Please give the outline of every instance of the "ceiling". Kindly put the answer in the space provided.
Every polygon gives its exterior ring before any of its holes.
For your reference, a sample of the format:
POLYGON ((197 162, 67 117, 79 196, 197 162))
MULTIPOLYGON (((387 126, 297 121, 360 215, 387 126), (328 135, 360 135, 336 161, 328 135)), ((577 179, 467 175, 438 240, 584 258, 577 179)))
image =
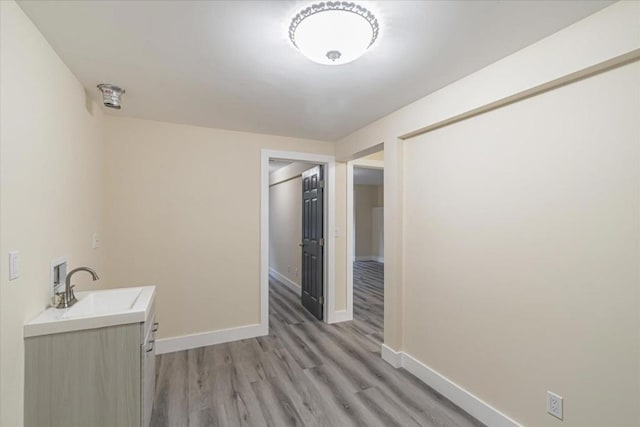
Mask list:
POLYGON ((384 174, 383 169, 379 169, 358 167, 354 167, 353 174, 354 184, 359 185, 383 185, 384 178, 384 174))
POLYGON ((269 173, 271 173, 283 168, 284 167, 289 165, 293 162, 292 161, 282 160, 270 160, 269 163, 269 173))
POLYGON ((363 57, 349 64, 334 67, 315 64, 298 53, 288 40, 287 29, 293 15, 312 2, 283 1, 19 1, 20 5, 83 85, 98 99, 97 83, 113 83, 126 88, 121 111, 109 110, 110 114, 228 129, 327 140, 336 140, 385 115, 575 22, 612 3, 605 1, 399 1, 360 2, 378 15, 381 26, 379 39, 363 57))

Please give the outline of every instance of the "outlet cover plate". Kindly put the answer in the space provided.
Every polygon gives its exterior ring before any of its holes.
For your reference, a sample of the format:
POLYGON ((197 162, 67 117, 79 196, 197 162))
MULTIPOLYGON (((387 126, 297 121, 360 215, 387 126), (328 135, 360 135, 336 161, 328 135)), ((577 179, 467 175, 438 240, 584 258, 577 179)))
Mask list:
POLYGON ((66 278, 67 268, 67 261, 66 257, 61 257, 51 261, 50 277, 50 281, 51 297, 53 297, 56 292, 63 290, 66 278))
POLYGON ((551 415, 561 420, 563 419, 563 398, 560 396, 550 391, 547 391, 547 412, 551 415))

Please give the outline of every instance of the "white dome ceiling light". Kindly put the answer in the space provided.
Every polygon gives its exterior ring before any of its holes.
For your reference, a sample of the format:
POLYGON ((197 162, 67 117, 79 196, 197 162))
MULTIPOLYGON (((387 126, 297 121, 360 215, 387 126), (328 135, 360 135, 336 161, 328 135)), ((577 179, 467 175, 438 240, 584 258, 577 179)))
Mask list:
POLYGON ((299 49, 301 53, 314 62, 326 65, 342 65, 353 61, 361 56, 378 39, 379 27, 377 17, 367 9, 353 2, 337 1, 332 1, 314 4, 302 10, 293 18, 289 27, 289 37, 294 46, 299 49))

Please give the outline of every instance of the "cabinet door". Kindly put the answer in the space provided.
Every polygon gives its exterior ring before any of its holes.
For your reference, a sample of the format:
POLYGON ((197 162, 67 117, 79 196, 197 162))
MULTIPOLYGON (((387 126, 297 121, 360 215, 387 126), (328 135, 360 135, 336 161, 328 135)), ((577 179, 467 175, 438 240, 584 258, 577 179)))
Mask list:
POLYGON ((139 427, 141 420, 141 364, 140 352, 141 342, 140 323, 121 325, 32 337, 25 339, 25 427, 139 427))
POLYGON ((142 353, 141 357, 142 363, 142 382, 141 386, 142 396, 142 427, 148 427, 150 422, 155 392, 155 382, 156 378, 155 373, 155 333, 157 324, 154 324, 150 330, 141 349, 142 353))

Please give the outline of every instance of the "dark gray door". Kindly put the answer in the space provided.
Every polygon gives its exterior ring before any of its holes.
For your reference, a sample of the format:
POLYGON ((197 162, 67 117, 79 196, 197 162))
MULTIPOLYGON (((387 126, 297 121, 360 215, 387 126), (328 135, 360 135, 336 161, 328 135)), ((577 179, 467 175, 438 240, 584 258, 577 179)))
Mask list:
POLYGON ((323 191, 324 183, 322 166, 317 166, 302 173, 302 190, 303 194, 302 213, 302 292, 302 305, 319 320, 323 320, 323 248, 324 244, 323 231, 323 191))

